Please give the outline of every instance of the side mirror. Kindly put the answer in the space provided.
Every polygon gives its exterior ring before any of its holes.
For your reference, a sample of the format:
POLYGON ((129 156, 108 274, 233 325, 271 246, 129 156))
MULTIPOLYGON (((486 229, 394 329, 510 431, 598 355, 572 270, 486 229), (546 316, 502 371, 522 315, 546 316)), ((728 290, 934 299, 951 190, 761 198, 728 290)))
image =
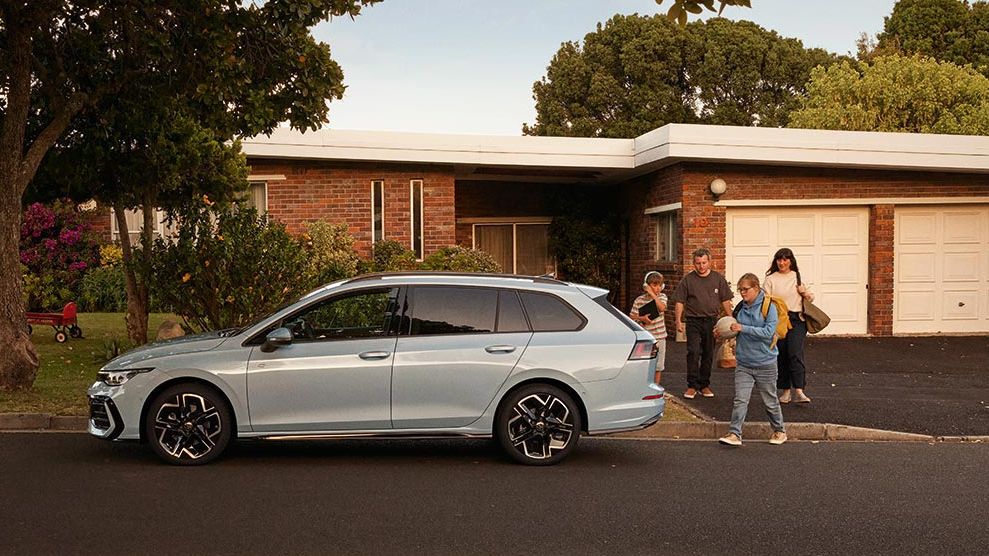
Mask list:
POLYGON ((292 333, 288 328, 282 327, 271 331, 266 336, 265 342, 259 347, 262 352, 268 353, 272 352, 280 346, 290 345, 292 342, 292 333))

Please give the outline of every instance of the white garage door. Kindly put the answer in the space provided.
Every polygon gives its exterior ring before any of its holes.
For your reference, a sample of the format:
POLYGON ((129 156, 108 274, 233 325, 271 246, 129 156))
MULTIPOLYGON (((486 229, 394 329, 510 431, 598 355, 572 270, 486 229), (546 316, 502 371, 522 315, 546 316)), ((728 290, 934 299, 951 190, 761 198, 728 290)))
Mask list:
POLYGON ((824 334, 867 334, 868 226, 869 211, 866 207, 816 208, 731 208, 727 210, 726 266, 728 281, 734 285, 742 274, 750 271, 763 279, 777 248, 788 247, 793 251, 799 265, 802 279, 815 294, 815 303, 833 319, 824 334))
POLYGON ((913 207, 897 208, 895 213, 894 310, 893 333, 989 332, 989 205, 951 207, 913 207))

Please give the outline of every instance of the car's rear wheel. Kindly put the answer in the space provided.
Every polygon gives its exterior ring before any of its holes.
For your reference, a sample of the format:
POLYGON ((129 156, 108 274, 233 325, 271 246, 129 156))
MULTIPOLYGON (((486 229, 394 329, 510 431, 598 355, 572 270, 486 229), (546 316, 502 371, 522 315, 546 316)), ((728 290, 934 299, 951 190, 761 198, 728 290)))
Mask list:
POLYGON ((560 388, 547 384, 529 384, 512 392, 502 400, 497 413, 495 425, 497 438, 505 452, 517 462, 529 465, 551 465, 560 462, 574 449, 578 442, 582 425, 580 411, 574 399, 560 388))
POLYGON ((156 455, 168 463, 178 465, 199 465, 208 463, 219 457, 232 439, 232 423, 231 410, 225 400, 213 388, 197 383, 182 383, 171 386, 155 397, 148 409, 144 424, 146 437, 156 455))

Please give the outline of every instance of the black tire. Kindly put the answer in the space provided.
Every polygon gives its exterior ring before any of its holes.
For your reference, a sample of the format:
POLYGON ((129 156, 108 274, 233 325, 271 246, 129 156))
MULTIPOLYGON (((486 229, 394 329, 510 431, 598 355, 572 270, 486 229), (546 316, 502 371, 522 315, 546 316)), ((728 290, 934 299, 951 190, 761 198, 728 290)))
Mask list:
POLYGON ((558 387, 547 384, 530 384, 513 391, 501 401, 495 419, 495 434, 499 443, 508 456, 517 462, 528 465, 552 465, 558 463, 568 456, 578 443, 582 426, 580 410, 573 397, 558 387))
POLYGON ((175 465, 203 465, 218 458, 229 444, 233 434, 231 410, 224 398, 213 388, 197 383, 181 383, 169 387, 157 395, 151 402, 146 413, 144 425, 145 436, 157 456, 167 463, 175 465))
POLYGON ((57 343, 64 343, 68 340, 68 335, 63 331, 56 331, 55 335, 55 339, 57 343))
POLYGON ((76 325, 72 325, 68 328, 69 334, 72 338, 82 338, 82 331, 80 327, 76 325))

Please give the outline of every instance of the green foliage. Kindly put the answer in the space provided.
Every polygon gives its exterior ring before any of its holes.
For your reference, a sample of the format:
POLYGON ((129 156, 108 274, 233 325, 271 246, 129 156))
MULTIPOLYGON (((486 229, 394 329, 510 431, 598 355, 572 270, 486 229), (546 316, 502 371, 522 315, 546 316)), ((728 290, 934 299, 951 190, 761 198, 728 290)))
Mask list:
POLYGON ((67 200, 57 200, 50 207, 39 203, 29 205, 21 218, 20 241, 20 261, 26 272, 23 292, 26 296, 28 308, 32 310, 60 310, 68 301, 75 301, 79 293, 79 283, 86 270, 96 265, 98 259, 97 244, 87 224, 83 223, 81 217, 74 204, 67 200))
POLYGON ((989 134, 989 79, 969 67, 959 67, 951 63, 915 55, 911 57, 893 56, 877 57, 872 65, 844 63, 814 70, 807 93, 800 109, 791 114, 790 127, 821 129, 983 135, 989 134))
POLYGON ((182 316, 190 327, 196 330, 208 330, 242 326, 307 292, 313 285, 306 272, 307 264, 305 250, 285 229, 284 225, 261 216, 252 208, 233 207, 216 204, 208 207, 200 206, 179 212, 179 234, 174 242, 160 239, 155 242, 151 263, 144 271, 144 279, 158 298, 182 316))
MULTIPOLYGON (((717 10, 719 16, 727 6, 732 6, 751 7, 751 0, 673 0, 670 8, 667 14, 667 18, 672 21, 676 21, 681 27, 685 26, 687 21, 688 13, 698 15, 702 13, 705 8, 712 12, 717 10)), ((657 4, 662 5, 665 0, 656 0, 657 4)))
POLYGON ((92 268, 82 278, 79 310, 89 312, 123 312, 126 308, 126 300, 125 279, 123 269, 117 265, 92 268))
POLYGON ((616 294, 620 285, 620 225, 613 199, 602 193, 590 192, 571 192, 557 197, 554 201, 556 215, 548 229, 550 254, 556 259, 559 275, 567 280, 605 288, 616 294))
POLYGON ((375 243, 372 250, 372 260, 362 268, 362 272, 387 272, 416 270, 419 266, 414 252, 395 240, 382 240, 375 243))
POLYGON ((354 250, 354 238, 350 235, 346 224, 332 224, 322 220, 305 224, 306 231, 303 237, 307 258, 307 274, 315 284, 323 284, 354 276, 357 272, 359 258, 354 250))
POLYGON ((662 16, 617 15, 584 37, 583 46, 571 41, 563 44, 548 66, 546 76, 533 87, 537 115, 535 125, 523 125, 524 134, 535 135, 632 138, 670 123, 779 126, 786 124, 789 112, 794 108, 813 67, 834 63, 836 57, 820 49, 805 49, 799 40, 784 38, 753 23, 719 18, 693 22, 681 29, 662 16))
POLYGON ((884 31, 878 35, 877 50, 882 54, 902 53, 907 55, 920 54, 961 65, 970 64, 978 71, 989 78, 989 3, 982 1, 971 4, 961 0, 899 0, 895 5, 891 14, 885 20, 884 31))
POLYGON ((421 270, 434 271, 477 272, 488 272, 497 273, 503 271, 491 255, 483 251, 459 246, 451 246, 440 249, 423 260, 421 266, 421 270))

